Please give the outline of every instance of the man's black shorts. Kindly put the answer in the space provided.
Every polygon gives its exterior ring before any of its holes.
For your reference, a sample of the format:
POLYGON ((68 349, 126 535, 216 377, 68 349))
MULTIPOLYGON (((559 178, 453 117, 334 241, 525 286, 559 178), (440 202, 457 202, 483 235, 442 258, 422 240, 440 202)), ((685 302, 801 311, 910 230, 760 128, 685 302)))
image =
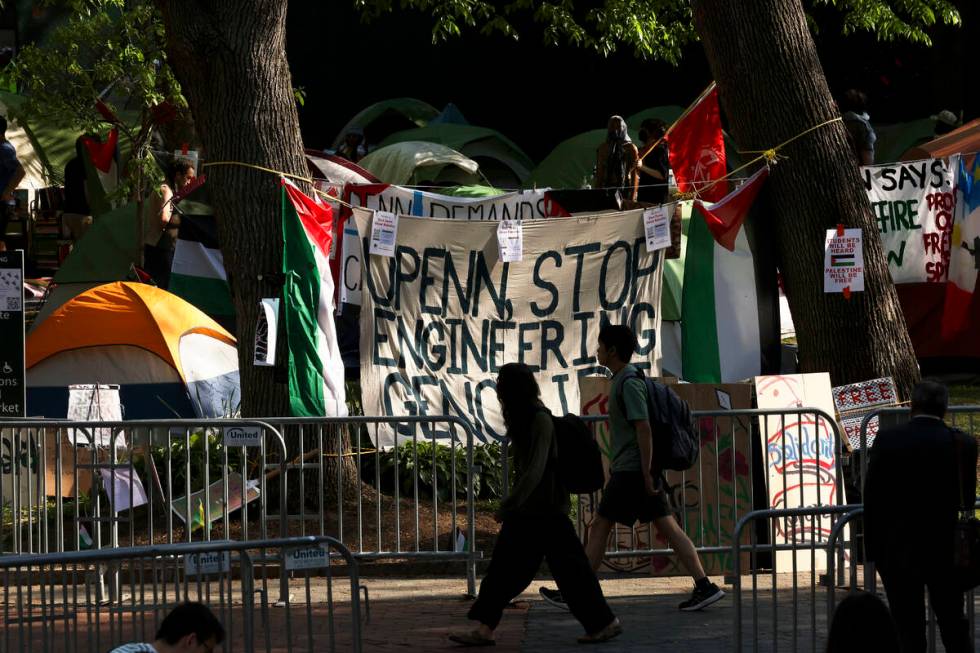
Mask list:
MULTIPOLYGON (((665 490, 654 496, 647 495, 642 474, 640 471, 613 472, 603 491, 598 510, 600 516, 631 528, 636 522, 647 523, 668 515, 672 514, 665 490)), ((663 481, 658 481, 658 487, 663 489, 663 481)))

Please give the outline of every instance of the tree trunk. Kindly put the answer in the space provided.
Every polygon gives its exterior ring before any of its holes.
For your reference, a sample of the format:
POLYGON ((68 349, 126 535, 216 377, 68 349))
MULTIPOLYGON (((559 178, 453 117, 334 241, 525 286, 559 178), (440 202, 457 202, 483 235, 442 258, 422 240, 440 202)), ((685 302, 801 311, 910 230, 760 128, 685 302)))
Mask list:
POLYGON ((190 107, 204 150, 207 184, 218 227, 224 261, 236 311, 243 417, 288 416, 288 393, 284 376, 274 374, 274 368, 253 366, 252 349, 259 299, 281 295, 282 239, 279 176, 238 165, 206 166, 214 162, 239 162, 305 176, 306 168, 285 48, 286 0, 157 0, 166 25, 168 58, 190 107))
MULTIPOLYGON (((828 371, 835 385, 884 376, 893 377, 901 396, 907 397, 920 374, 897 295, 890 277, 878 231, 842 123, 835 122, 799 138, 779 152, 786 157, 773 166, 766 190, 771 204, 778 259, 797 332, 802 372, 828 371), (824 243, 826 230, 839 224, 861 229, 864 238, 865 290, 845 299, 843 295, 823 293, 824 243)), ((839 115, 808 29, 800 0, 755 0, 746 3, 727 0, 693 0, 694 18, 735 140, 742 150, 766 150, 839 115)))
MULTIPOLYGON (((157 0, 165 20, 169 61, 187 99, 206 156, 202 173, 206 173, 236 315, 242 397, 241 414, 248 417, 273 417, 290 415, 282 347, 277 368, 253 366, 252 350, 259 300, 264 297, 280 297, 283 248, 279 175, 237 165, 206 165, 215 162, 239 162, 306 177, 307 172, 285 47, 286 0, 157 0)), ((340 458, 344 467, 345 495, 354 496, 356 471, 348 458, 340 458)), ((290 460, 299 455, 297 434, 284 430, 290 460)), ((325 477, 327 498, 338 496, 336 473, 325 477)), ((315 491, 318 485, 309 478, 305 486, 315 491)), ((349 440, 345 437, 341 447, 349 451, 349 440)), ((304 192, 313 192, 307 184, 299 183, 304 192)))

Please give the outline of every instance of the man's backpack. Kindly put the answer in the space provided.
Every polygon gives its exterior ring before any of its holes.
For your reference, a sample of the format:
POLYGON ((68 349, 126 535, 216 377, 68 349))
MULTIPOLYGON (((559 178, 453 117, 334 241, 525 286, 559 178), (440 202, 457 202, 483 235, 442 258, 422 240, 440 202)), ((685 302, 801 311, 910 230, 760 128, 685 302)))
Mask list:
POLYGON ((603 487, 605 480, 601 451, 589 428, 581 418, 572 414, 567 414, 561 417, 552 416, 554 427, 556 447, 556 468, 558 479, 570 494, 587 494, 597 491, 603 487))
POLYGON ((625 377, 620 385, 619 406, 625 418, 626 410, 622 388, 626 381, 632 378, 638 378, 644 382, 646 390, 648 414, 653 438, 653 459, 658 468, 664 470, 684 471, 692 467, 698 459, 700 442, 689 405, 667 386, 645 377, 642 373, 625 377))

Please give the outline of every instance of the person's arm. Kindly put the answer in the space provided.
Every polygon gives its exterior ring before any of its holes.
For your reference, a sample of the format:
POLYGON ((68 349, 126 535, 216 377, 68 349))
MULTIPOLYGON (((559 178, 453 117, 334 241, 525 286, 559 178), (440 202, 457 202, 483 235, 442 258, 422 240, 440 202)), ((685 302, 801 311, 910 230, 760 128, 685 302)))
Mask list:
POLYGON ((666 179, 661 171, 653 168, 648 167, 642 163, 638 166, 638 170, 653 177, 662 181, 666 181, 666 179))
POLYGON ((635 429, 637 442, 640 452, 640 462, 647 494, 652 495, 658 492, 652 473, 653 456, 652 437, 652 429, 648 420, 641 420, 632 423, 635 429))
POLYGON ((603 148, 601 145, 597 150, 596 171, 595 188, 599 189, 604 188, 606 176, 606 163, 603 148))
POLYGON ((541 482, 548 460, 554 435, 554 426, 551 416, 547 412, 539 411, 535 416, 531 425, 532 451, 526 468, 521 470, 521 474, 511 494, 502 502, 500 510, 501 515, 505 515, 523 505, 541 482))
POLYGON ((167 184, 161 185, 162 207, 160 213, 160 219, 164 227, 167 227, 170 221, 172 214, 172 205, 171 200, 173 196, 173 192, 167 184))
POLYGON ((14 191, 26 175, 26 172, 19 160, 13 155, 13 162, 15 163, 16 167, 6 187, 2 190, 2 194, 0 194, 0 199, 7 200, 12 200, 14 191))

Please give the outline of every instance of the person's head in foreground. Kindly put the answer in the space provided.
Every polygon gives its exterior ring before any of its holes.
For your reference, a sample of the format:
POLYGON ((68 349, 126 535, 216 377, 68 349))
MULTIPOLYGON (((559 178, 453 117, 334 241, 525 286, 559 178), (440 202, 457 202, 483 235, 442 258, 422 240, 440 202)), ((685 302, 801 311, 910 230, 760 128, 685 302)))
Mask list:
POLYGON ((161 622, 157 632, 154 647, 159 653, 209 653, 224 640, 224 628, 208 607, 198 602, 184 602, 175 607, 161 622))

